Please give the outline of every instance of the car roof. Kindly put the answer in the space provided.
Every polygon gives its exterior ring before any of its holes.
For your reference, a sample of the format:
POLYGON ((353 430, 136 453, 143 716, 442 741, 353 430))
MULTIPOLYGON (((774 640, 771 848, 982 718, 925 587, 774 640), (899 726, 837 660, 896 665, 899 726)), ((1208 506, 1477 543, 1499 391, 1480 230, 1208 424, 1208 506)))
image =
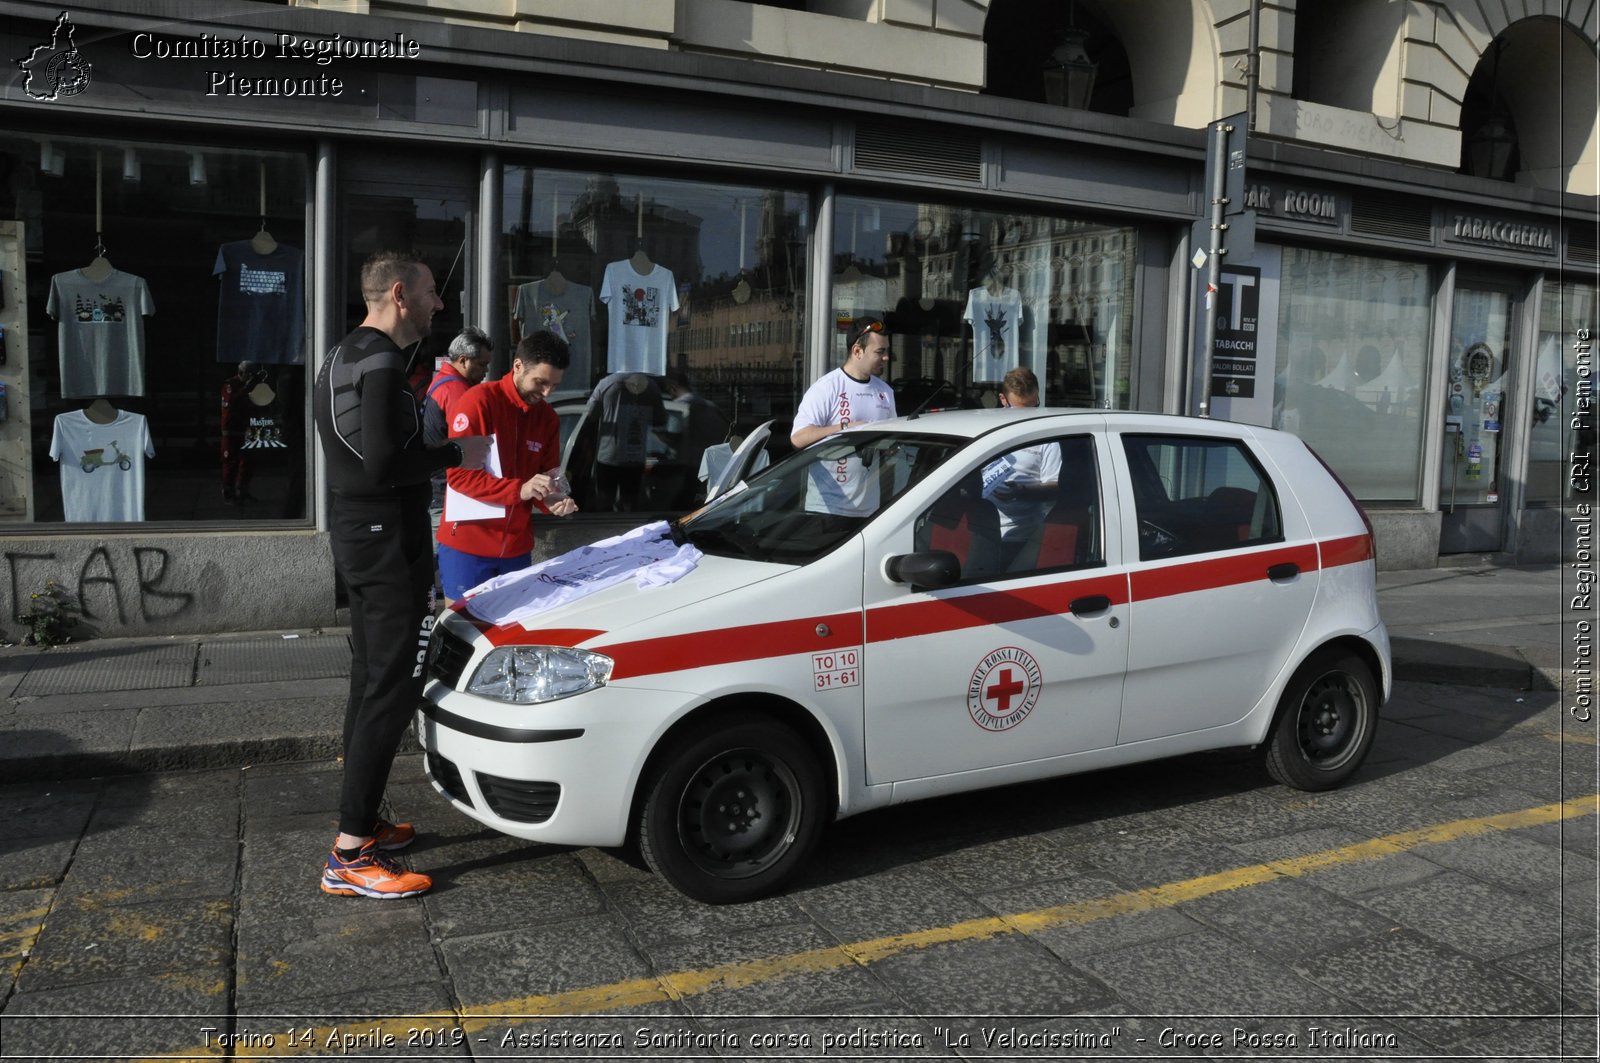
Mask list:
POLYGON ((1064 429, 1077 422, 1113 420, 1119 427, 1146 427, 1167 432, 1189 430, 1207 434, 1218 432, 1233 435, 1246 435, 1273 432, 1254 425, 1174 414, 1081 408, 1037 407, 947 410, 908 415, 891 421, 860 425, 863 430, 881 429, 893 426, 895 430, 972 439, 1009 426, 1025 423, 1059 422, 1064 429))

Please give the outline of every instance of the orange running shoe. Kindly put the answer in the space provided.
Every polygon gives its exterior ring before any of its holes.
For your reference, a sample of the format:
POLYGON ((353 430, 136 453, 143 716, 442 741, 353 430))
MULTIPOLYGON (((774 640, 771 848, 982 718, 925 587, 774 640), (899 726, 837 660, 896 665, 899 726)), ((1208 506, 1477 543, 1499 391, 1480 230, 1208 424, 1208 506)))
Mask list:
POLYGON ((374 827, 373 836, 378 848, 383 851, 396 851, 406 848, 415 840, 416 832, 411 823, 392 823, 380 818, 374 827))
POLYGON ((350 861, 342 860, 336 850, 330 852, 320 883, 323 892, 345 896, 365 896, 383 899, 411 897, 426 891, 432 886, 432 879, 424 874, 406 871, 397 862, 380 852, 375 839, 367 842, 350 861))

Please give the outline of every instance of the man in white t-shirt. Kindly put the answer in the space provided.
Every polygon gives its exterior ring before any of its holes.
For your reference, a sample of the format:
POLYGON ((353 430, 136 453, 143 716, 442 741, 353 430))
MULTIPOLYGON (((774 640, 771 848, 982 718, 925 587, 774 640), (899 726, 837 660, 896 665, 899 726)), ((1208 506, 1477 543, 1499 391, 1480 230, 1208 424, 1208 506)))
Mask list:
MULTIPOLYGON (((889 365, 890 343, 881 318, 857 318, 852 325, 853 339, 843 366, 824 375, 809 388, 802 399, 794 419, 791 442, 798 449, 857 424, 890 419, 896 416, 894 392, 882 378, 889 365)), ((810 512, 865 516, 877 511, 878 497, 876 477, 852 456, 813 466, 807 490, 806 510, 810 512)))
MULTIPOLYGON (((994 504, 999 513, 1001 537, 1007 563, 1031 533, 1044 519, 1056 495, 1061 472, 1060 443, 1051 441, 1011 451, 992 462, 983 471, 984 497, 994 504)), ((999 392, 1000 405, 1010 408, 1034 408, 1040 404, 1040 388, 1035 374, 1025 366, 1010 370, 1004 377, 999 392)))

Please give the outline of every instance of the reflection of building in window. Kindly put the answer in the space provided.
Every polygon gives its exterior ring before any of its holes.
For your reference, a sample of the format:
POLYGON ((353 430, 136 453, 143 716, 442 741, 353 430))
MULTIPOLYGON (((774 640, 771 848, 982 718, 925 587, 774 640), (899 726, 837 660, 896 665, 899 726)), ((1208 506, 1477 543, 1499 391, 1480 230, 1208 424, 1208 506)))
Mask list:
MULTIPOLYGON (((896 333, 895 378, 925 376, 967 382, 986 378, 975 366, 964 315, 972 291, 988 282, 1018 291, 1024 308, 1018 361, 1035 369, 1045 386, 1046 402, 1121 406, 1127 403, 1131 381, 1129 348, 1133 241, 1131 230, 1103 228, 1074 220, 1033 215, 985 213, 948 205, 920 204, 904 223, 908 231, 886 235, 882 263, 838 255, 834 267, 842 273, 850 265, 885 282, 890 328, 896 333)), ((843 317, 844 305, 836 294, 833 310, 843 317)), ((886 204, 880 213, 887 219, 891 212, 886 204)), ((860 209, 844 204, 840 213, 860 209)))

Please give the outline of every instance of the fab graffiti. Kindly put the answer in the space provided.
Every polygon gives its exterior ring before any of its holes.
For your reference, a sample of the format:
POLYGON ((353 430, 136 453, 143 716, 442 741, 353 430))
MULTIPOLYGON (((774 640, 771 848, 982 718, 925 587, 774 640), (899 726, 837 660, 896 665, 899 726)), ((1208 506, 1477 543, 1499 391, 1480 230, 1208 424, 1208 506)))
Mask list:
POLYGON ((114 551, 105 545, 97 545, 79 561, 64 560, 54 552, 5 551, 5 558, 13 617, 32 589, 44 586, 49 578, 71 589, 85 620, 124 623, 159 620, 179 615, 192 606, 195 595, 172 586, 168 552, 160 547, 136 546, 114 551))

